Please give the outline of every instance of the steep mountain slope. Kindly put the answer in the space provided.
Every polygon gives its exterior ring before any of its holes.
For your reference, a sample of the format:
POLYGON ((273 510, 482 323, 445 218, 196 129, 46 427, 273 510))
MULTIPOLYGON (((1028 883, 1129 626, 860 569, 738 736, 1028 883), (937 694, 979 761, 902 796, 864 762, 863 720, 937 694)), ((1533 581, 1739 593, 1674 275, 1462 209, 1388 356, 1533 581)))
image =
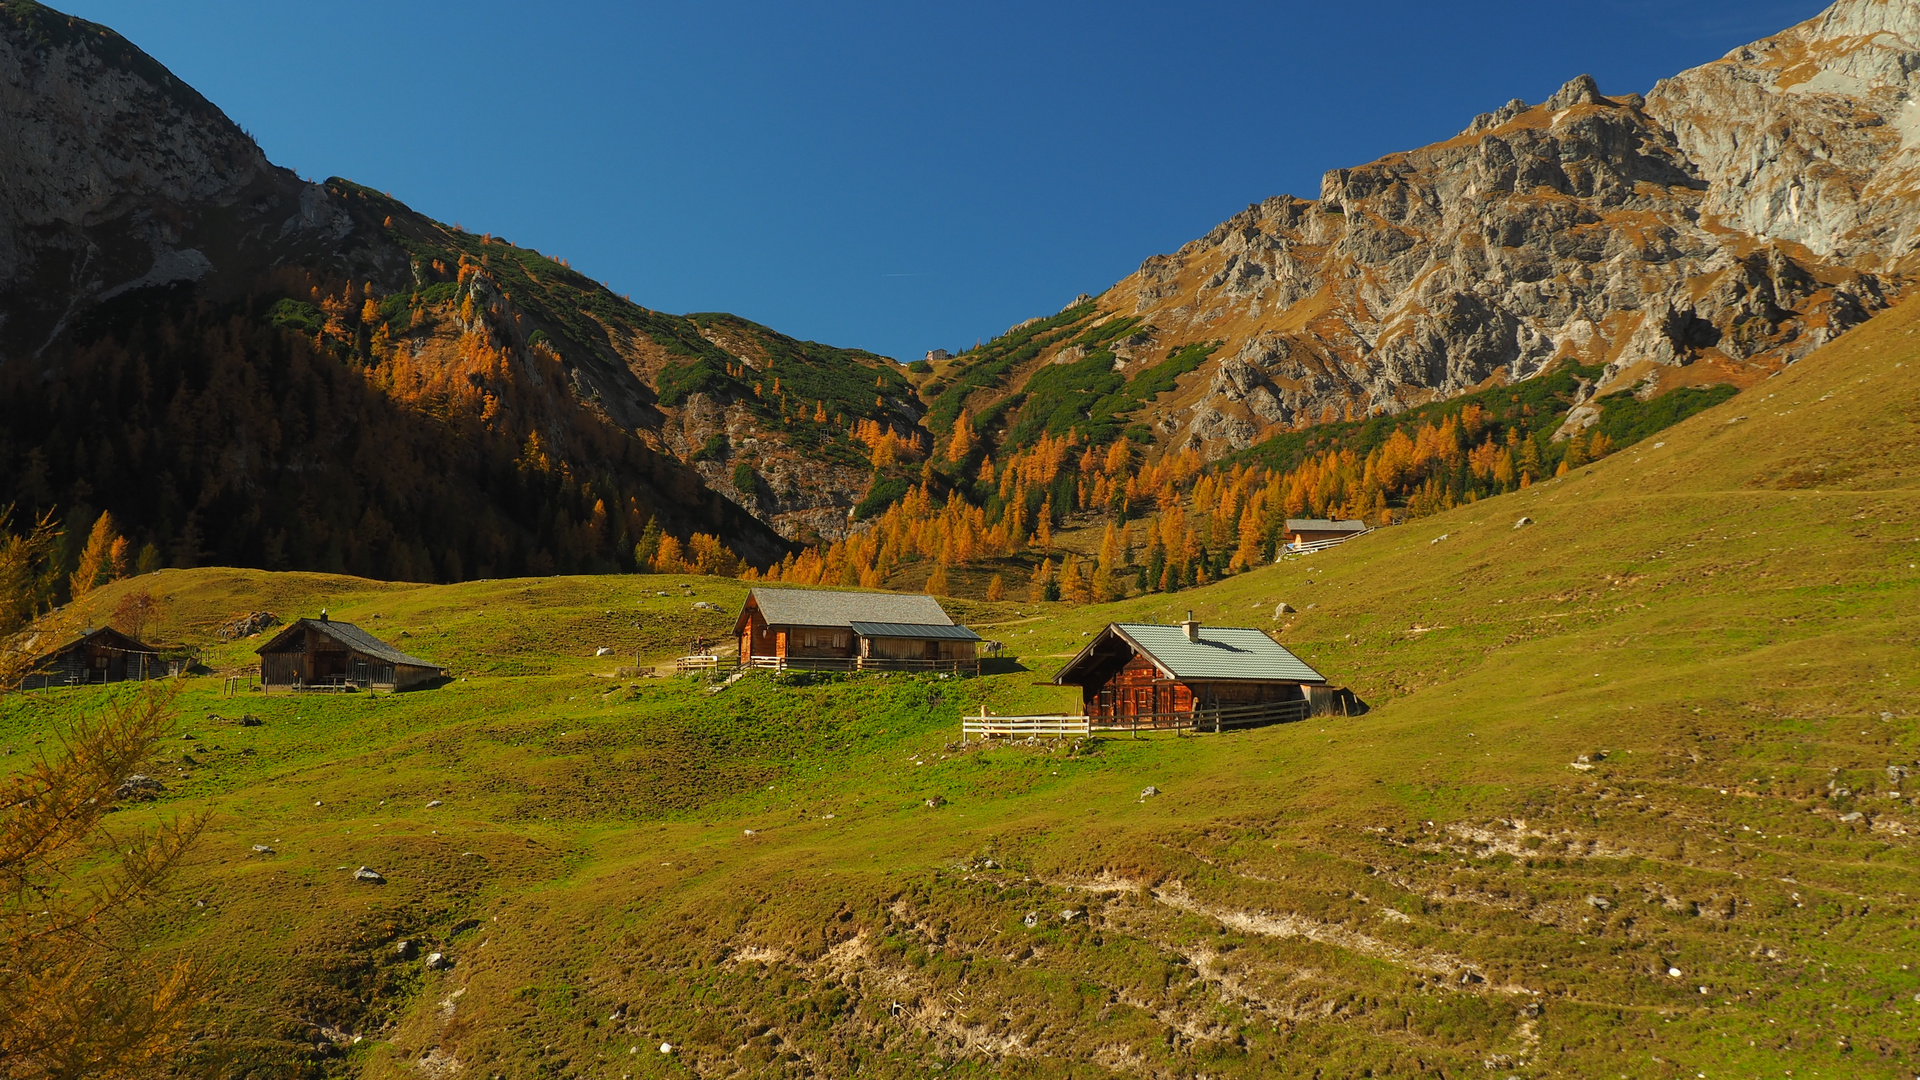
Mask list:
MULTIPOLYGON (((1322 419, 1396 410, 1497 382, 1524 379, 1563 359, 1605 366, 1594 392, 1630 389, 1644 397, 1708 383, 1746 386, 1864 321, 1907 281, 1914 264, 1920 111, 1911 72, 1920 67, 1920 14, 1910 2, 1842 0, 1820 17, 1638 94, 1609 97, 1583 75, 1537 106, 1515 100, 1441 143, 1325 175, 1319 199, 1268 198, 1172 254, 1153 257, 1097 299, 1099 325, 1129 324, 1103 367, 1065 345, 967 399, 978 414, 1053 364, 1084 366, 1082 382, 1129 375, 1190 345, 1217 345, 1212 357, 1135 415, 1163 446, 1194 446, 1213 456, 1322 419)), ((1595 410, 1574 412, 1569 430, 1592 423, 1595 410)))
POLYGON ((182 566, 203 560, 427 578, 625 565, 649 520, 676 534, 715 533, 757 563, 780 557, 789 538, 838 533, 872 477, 860 424, 911 432, 921 411, 896 364, 868 353, 800 342, 733 316, 672 317, 637 306, 539 253, 448 227, 343 179, 311 184, 272 164, 221 112, 113 31, 23 0, 0 7, 0 485, 0 504, 80 518, 109 507, 134 535, 182 566))
MULTIPOLYGON (((1920 457, 1920 303, 1905 303, 1741 396, 1569 475, 1184 594, 1103 605, 964 604, 957 613, 1031 668, 977 680, 752 677, 713 695, 693 681, 612 679, 576 646, 596 641, 656 658, 712 614, 659 590, 686 583, 701 601, 739 602, 737 581, 625 577, 420 587, 240 571, 169 572, 111 586, 86 604, 104 613, 130 590, 154 592, 168 633, 203 642, 215 668, 243 661, 254 643, 209 641, 207 631, 254 595, 293 613, 325 606, 474 675, 426 694, 219 700, 213 680, 186 683, 183 712, 197 741, 165 745, 165 796, 127 818, 210 810, 203 858, 164 914, 154 947, 188 954, 236 988, 195 1051, 265 1076, 775 1075, 1137 1077, 1822 1075, 1903 1079, 1915 1073, 1912 897, 1920 891, 1920 457), (1264 626, 1374 706, 1370 713, 1221 736, 994 747, 953 746, 962 712, 1055 709, 1066 702, 1035 684, 1109 619, 1170 621, 1191 606, 1205 624, 1264 626), (350 878, 360 864, 386 875, 377 887, 350 878)), ((25 748, 106 694, 85 690, 0 699, 0 744, 25 748)))

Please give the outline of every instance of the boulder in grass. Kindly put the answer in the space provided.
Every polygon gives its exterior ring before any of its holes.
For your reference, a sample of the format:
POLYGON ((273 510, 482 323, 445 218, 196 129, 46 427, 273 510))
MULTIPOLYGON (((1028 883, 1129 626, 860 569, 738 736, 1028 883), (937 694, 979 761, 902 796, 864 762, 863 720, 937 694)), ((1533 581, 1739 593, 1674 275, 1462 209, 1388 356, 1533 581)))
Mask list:
POLYGON ((384 884, 386 880, 383 875, 365 866, 361 866, 354 871, 353 876, 356 881, 374 884, 384 884))
POLYGON ((425 959, 424 964, 430 970, 438 971, 450 969, 455 963, 441 952, 435 952, 429 954, 425 959))
POLYGON ((140 774, 130 776, 117 787, 115 794, 116 798, 124 800, 150 800, 155 798, 166 790, 164 784, 154 778, 140 774))

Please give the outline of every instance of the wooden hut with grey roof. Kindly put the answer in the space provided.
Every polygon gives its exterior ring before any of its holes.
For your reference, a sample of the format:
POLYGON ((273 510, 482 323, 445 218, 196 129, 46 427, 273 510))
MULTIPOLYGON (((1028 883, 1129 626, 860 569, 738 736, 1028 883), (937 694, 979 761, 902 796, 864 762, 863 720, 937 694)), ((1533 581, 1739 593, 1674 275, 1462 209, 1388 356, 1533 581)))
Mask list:
POLYGON ((972 630, 956 624, 935 598, 925 595, 790 588, 759 588, 751 590, 736 621, 741 666, 827 670, 915 670, 978 674, 977 646, 981 639, 972 630))
POLYGON ((1052 681, 1056 685, 1080 687, 1086 716, 1095 728, 1195 728, 1215 730, 1305 718, 1310 710, 1308 691, 1326 686, 1326 678, 1258 628, 1203 627, 1191 614, 1179 625, 1116 623, 1108 626, 1062 668, 1052 681))
POLYGON ((311 690, 383 689, 404 690, 426 685, 445 677, 444 667, 405 653, 348 623, 331 620, 324 611, 318 619, 298 619, 259 649, 262 689, 311 690))

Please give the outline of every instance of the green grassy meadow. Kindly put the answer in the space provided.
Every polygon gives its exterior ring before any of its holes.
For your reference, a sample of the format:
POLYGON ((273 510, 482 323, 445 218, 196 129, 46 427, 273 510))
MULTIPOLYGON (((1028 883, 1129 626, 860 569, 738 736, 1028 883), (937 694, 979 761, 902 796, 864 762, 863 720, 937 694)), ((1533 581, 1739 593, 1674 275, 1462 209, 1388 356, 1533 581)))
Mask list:
MULTIPOLYGON (((1097 606, 955 603, 955 616, 1009 645, 1021 669, 980 679, 753 674, 713 694, 703 680, 614 673, 672 657, 696 634, 724 640, 745 586, 701 577, 558 578, 431 587, 233 570, 173 571, 115 585, 88 602, 106 611, 132 588, 163 602, 159 637, 202 644, 213 672, 242 667, 259 640, 215 644, 212 630, 236 612, 332 613, 451 668, 451 684, 405 695, 223 696, 217 675, 180 683, 180 729, 155 766, 168 793, 119 815, 129 824, 198 811, 210 824, 178 891, 159 908, 152 948, 191 956, 215 989, 203 1052, 236 1075, 385 1077, 986 1076, 1910 1077, 1920 1073, 1920 685, 1920 306, 1909 303, 1724 404, 1569 476, 1187 592, 1097 606), (1177 620, 1191 607, 1205 623, 1266 627, 1373 711, 1229 735, 961 747, 962 712, 1064 708, 1071 700, 1040 682, 1108 620, 1177 620)), ((96 688, 0 698, 0 748, 13 763, 55 746, 62 723, 133 691, 96 688)))

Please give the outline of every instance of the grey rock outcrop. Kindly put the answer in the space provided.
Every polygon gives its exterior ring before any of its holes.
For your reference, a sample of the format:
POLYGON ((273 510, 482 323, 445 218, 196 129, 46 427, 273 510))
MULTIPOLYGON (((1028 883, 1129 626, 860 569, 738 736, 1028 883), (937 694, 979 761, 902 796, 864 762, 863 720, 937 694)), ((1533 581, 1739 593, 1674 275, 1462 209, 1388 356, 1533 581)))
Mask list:
MULTIPOLYGON (((1221 338, 1225 346, 1147 421, 1166 439, 1217 454, 1326 417, 1388 412, 1534 374, 1563 357, 1603 368, 1586 397, 1629 388, 1644 397, 1698 382, 1750 382, 1830 341, 1886 306, 1920 258, 1920 4, 1879 0, 1842 0, 1817 18, 1664 82, 1645 95, 1607 96, 1590 76, 1577 76, 1538 106, 1512 100, 1447 141, 1326 174, 1316 202, 1281 196, 1256 204, 1172 254, 1155 256, 1102 297, 1102 309, 1144 317, 1162 343, 1221 338)), ((1592 423, 1599 407, 1587 405, 1571 424, 1592 423)))

